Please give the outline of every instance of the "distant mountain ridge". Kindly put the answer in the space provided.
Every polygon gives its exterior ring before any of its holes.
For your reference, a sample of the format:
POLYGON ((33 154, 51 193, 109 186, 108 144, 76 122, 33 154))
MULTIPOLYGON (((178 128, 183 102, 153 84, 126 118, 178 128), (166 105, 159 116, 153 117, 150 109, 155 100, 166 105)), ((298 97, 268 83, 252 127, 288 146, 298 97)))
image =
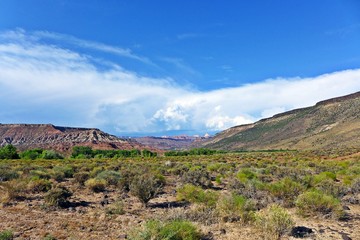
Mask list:
POLYGON ((232 127, 219 133, 209 140, 195 146, 204 147, 217 149, 238 150, 280 149, 303 149, 352 148, 360 148, 360 92, 355 93, 322 101, 313 106, 289 111, 283 113, 277 114, 272 117, 260 120, 254 123, 232 127))
POLYGON ((195 142, 200 142, 210 138, 211 137, 207 135, 203 137, 197 136, 190 136, 183 135, 179 136, 173 136, 153 137, 154 136, 140 137, 135 138, 133 139, 140 143, 147 146, 151 146, 158 149, 167 150, 182 150, 187 149, 195 142))
POLYGON ((104 132, 95 128, 85 128, 63 127, 55 126, 51 124, 0 124, 0 145, 2 146, 7 144, 11 144, 22 150, 34 148, 54 149, 63 152, 67 152, 71 150, 73 146, 79 145, 84 146, 89 146, 98 149, 131 149, 135 148, 140 149, 146 148, 137 142, 130 139, 122 139, 104 132))

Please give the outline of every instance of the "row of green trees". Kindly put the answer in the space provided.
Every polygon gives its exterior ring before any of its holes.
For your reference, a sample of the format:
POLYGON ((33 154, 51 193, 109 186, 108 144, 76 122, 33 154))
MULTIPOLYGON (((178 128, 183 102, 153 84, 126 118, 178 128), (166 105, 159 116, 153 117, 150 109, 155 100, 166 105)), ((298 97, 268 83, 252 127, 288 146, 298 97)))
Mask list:
POLYGON ((52 150, 34 149, 24 151, 19 154, 15 146, 8 144, 8 145, 1 147, 0 148, 0 159, 33 159, 31 160, 38 159, 62 159, 63 157, 62 155, 52 150))
POLYGON ((196 148, 186 151, 169 151, 165 152, 165 156, 180 156, 197 155, 212 155, 218 153, 224 153, 224 151, 221 151, 204 148, 196 148))
MULTIPOLYGON (((145 149, 141 151, 137 149, 127 150, 95 150, 88 146, 74 146, 72 150, 71 158, 83 159, 86 158, 113 158, 136 157, 156 157, 158 153, 145 149)), ((37 148, 24 151, 19 154, 17 148, 10 144, 0 148, 0 159, 40 159, 63 159, 64 157, 60 154, 52 150, 45 150, 37 148)), ((165 156, 177 156, 200 155, 212 155, 218 153, 223 153, 223 151, 220 151, 203 148, 197 148, 187 151, 171 151, 165 152, 165 156)))
POLYGON ((127 150, 94 150, 90 147, 86 146, 74 146, 73 149, 71 156, 73 158, 83 159, 84 158, 114 158, 135 157, 141 157, 139 156, 148 157, 156 157, 158 153, 145 149, 141 151, 137 149, 127 150))
MULTIPOLYGON (((113 158, 136 157, 156 157, 158 153, 145 149, 141 151, 137 149, 127 150, 94 150, 90 147, 84 146, 74 146, 72 151, 71 158, 83 159, 86 158, 113 158)), ((38 159, 62 159, 65 157, 55 151, 51 150, 46 150, 38 148, 26 150, 22 152, 18 153, 17 148, 10 144, 0 148, 0 159, 29 159, 33 160, 38 159)))

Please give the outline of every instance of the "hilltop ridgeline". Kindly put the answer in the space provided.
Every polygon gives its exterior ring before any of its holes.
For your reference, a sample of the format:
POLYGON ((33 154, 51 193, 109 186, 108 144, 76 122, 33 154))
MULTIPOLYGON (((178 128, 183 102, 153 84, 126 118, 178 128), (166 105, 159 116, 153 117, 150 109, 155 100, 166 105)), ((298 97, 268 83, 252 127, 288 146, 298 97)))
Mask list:
POLYGON ((130 139, 123 139, 106 133, 94 128, 83 128, 61 127, 55 126, 51 124, 0 124, 0 146, 3 146, 7 144, 11 144, 22 150, 37 148, 50 149, 56 150, 62 152, 67 152, 71 151, 72 147, 77 145, 93 147, 95 149, 125 149, 127 150, 136 148, 139 149, 144 149, 145 147, 139 143, 130 139))
POLYGON ((311 107, 297 109, 275 115, 273 117, 260 120, 252 124, 241 125, 230 128, 219 133, 211 139, 200 144, 196 147, 202 147, 227 150, 249 150, 272 149, 322 149, 345 148, 360 148, 360 91, 352 94, 322 101, 311 107))

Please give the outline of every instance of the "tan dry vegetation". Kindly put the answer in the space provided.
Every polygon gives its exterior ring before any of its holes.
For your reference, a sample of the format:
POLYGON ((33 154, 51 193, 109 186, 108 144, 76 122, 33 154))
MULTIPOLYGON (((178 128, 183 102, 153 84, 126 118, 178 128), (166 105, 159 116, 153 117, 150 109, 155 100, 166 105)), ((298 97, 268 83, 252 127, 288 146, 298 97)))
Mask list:
MULTIPOLYGON (((2 166, 7 165, 21 173, 26 165, 32 164, 34 168, 41 166, 45 168, 63 164, 77 166, 77 171, 101 166, 105 169, 113 169, 119 166, 136 169, 141 168, 163 173, 166 180, 165 188, 158 196, 150 200, 148 207, 144 207, 142 203, 128 192, 122 190, 117 186, 107 186, 105 192, 95 193, 84 186, 80 186, 73 178, 67 178, 58 184, 54 179, 50 179, 53 184, 67 187, 74 194, 69 198, 70 203, 68 207, 55 209, 44 206, 44 193, 36 193, 26 192, 26 198, 22 200, 14 200, 4 204, 0 209, 0 231, 11 229, 14 233, 15 239, 42 239, 49 233, 57 239, 124 239, 130 232, 139 227, 149 219, 158 219, 162 220, 174 218, 177 214, 181 216, 190 211, 197 208, 197 204, 184 203, 176 198, 176 190, 181 184, 181 173, 173 174, 186 166, 190 169, 196 169, 201 166, 211 170, 212 177, 221 172, 225 176, 242 169, 251 169, 255 171, 259 179, 268 179, 260 173, 267 169, 272 170, 268 175, 273 177, 273 181, 283 175, 292 176, 291 168, 301 166, 302 169, 296 170, 294 177, 303 170, 311 170, 315 172, 336 169, 338 180, 343 181, 350 170, 347 166, 351 165, 354 169, 359 168, 357 154, 346 157, 345 152, 341 160, 330 160, 328 154, 323 153, 319 155, 313 152, 279 152, 275 153, 263 152, 248 152, 250 153, 226 154, 210 156, 200 156, 145 159, 109 160, 91 160, 27 161, 17 160, 1 162, 2 166), (121 202, 122 210, 120 214, 109 213, 109 210, 116 202, 121 202), (173 162, 172 166, 164 167, 168 161, 173 162), (344 175, 340 175, 342 171, 344 175)), ((285 209, 291 214, 297 226, 305 226, 311 228, 315 233, 306 239, 343 239, 347 236, 354 240, 360 239, 360 205, 342 201, 342 205, 349 207, 347 220, 342 221, 329 217, 318 215, 305 218, 297 215, 295 207, 285 209)), ((217 217, 214 222, 208 221, 214 216, 202 215, 203 221, 194 221, 194 223, 208 239, 230 240, 234 239, 263 239, 262 232, 252 225, 239 221, 230 222, 217 217)), ((213 181, 213 186, 209 190, 216 191, 221 196, 229 194, 228 182, 232 177, 228 178, 224 177, 222 182, 213 181)), ((294 239, 296 238, 285 235, 280 239, 294 239)), ((355 198, 360 199, 358 192, 355 198)))

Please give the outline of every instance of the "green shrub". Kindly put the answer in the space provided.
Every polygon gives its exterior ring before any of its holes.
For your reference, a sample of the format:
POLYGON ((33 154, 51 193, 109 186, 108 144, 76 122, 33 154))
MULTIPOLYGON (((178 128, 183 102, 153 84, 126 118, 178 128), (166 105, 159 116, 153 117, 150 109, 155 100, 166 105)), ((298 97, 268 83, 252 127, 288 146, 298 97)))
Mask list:
POLYGON ((236 175, 237 179, 242 182, 245 183, 249 180, 256 179, 257 177, 257 176, 254 172, 247 168, 244 168, 240 170, 236 175))
POLYGON ((305 190, 304 186, 299 183, 296 182, 287 177, 278 182, 270 184, 268 188, 271 194, 275 197, 283 201, 284 206, 286 207, 290 207, 294 206, 294 201, 298 195, 304 191, 305 190))
POLYGON ((0 182, 4 181, 8 181, 10 180, 19 178, 19 174, 17 172, 10 169, 4 168, 0 168, 0 182))
POLYGON ((118 200, 106 207, 105 212, 110 215, 121 215, 125 213, 124 207, 124 203, 120 200, 118 200))
POLYGON ((65 179, 65 173, 61 171, 57 170, 56 172, 56 170, 51 173, 52 179, 56 180, 58 182, 64 181, 65 179))
POLYGON ((253 202, 240 195, 233 194, 231 195, 225 195, 220 197, 217 203, 217 204, 216 208, 220 215, 224 221, 235 221, 239 219, 240 220, 245 223, 250 222, 253 220, 254 213, 255 207, 253 202))
POLYGON ((95 177, 99 179, 104 179, 107 183, 108 185, 112 185, 116 186, 119 185, 121 178, 121 174, 119 172, 113 171, 102 171, 95 177))
POLYGON ((211 177, 209 173, 204 169, 200 168, 193 168, 183 174, 182 178, 181 178, 183 183, 188 183, 192 184, 196 186, 200 186, 206 188, 212 187, 213 185, 211 181, 211 177))
POLYGON ((260 209, 266 207, 268 204, 273 202, 273 200, 268 191, 265 191, 265 185, 261 182, 255 179, 249 180, 244 183, 239 180, 236 178, 230 178, 227 185, 229 190, 238 195, 241 195, 248 199, 252 199, 255 203, 256 207, 260 209))
POLYGON ((179 220, 167 222, 162 222, 155 220, 150 220, 145 223, 144 228, 140 230, 135 230, 131 235, 130 233, 129 239, 134 240, 151 240, 155 239, 164 240, 200 240, 202 236, 201 234, 193 224, 189 222, 179 220))
POLYGON ((317 191, 308 191, 298 196, 296 202, 296 206, 300 215, 305 216, 312 216, 320 214, 326 216, 330 215, 336 218, 342 218, 344 213, 339 200, 330 195, 327 195, 321 192, 317 191))
POLYGON ((350 189, 353 194, 357 194, 360 193, 360 178, 357 178, 352 181, 350 189))
POLYGON ((56 240, 58 239, 50 234, 48 234, 41 240, 56 240))
POLYGON ((34 160, 40 158, 41 158, 43 151, 42 149, 29 149, 31 150, 27 150, 21 153, 20 156, 23 159, 29 159, 34 160))
POLYGON ((329 179, 326 179, 320 182, 316 185, 316 189, 317 189, 324 193, 328 195, 331 195, 336 198, 340 198, 344 196, 348 190, 347 189, 347 188, 340 183, 334 181, 329 179))
POLYGON ((3 230, 5 231, 1 231, 0 234, 0 240, 12 240, 14 237, 14 235, 12 231, 10 230, 3 230))
POLYGON ((44 159, 49 159, 47 160, 56 159, 63 159, 64 157, 60 154, 52 150, 47 150, 43 151, 41 158, 42 157, 44 159))
POLYGON ((73 175, 74 178, 76 182, 83 186, 85 184, 86 180, 88 180, 90 176, 89 172, 85 172, 81 171, 83 172, 78 172, 73 175))
POLYGON ((95 192, 103 192, 105 189, 107 185, 107 184, 106 180, 97 178, 90 178, 85 182, 85 186, 89 188, 91 190, 95 192))
POLYGON ((187 184, 177 189, 177 199, 180 200, 184 200, 192 203, 196 203, 203 204, 209 207, 215 207, 216 204, 218 199, 218 194, 214 191, 209 190, 205 191, 201 187, 195 186, 191 184, 187 184))
POLYGON ((134 177, 130 185, 130 193, 137 197, 146 207, 148 201, 157 196, 164 186, 164 182, 154 175, 152 174, 141 174, 143 175, 138 175, 134 177))
POLYGON ((51 177, 51 175, 47 172, 44 170, 40 170, 41 169, 37 170, 31 170, 30 172, 30 176, 32 177, 44 179, 50 179, 51 177))
POLYGON ((47 206, 56 207, 65 207, 69 201, 66 200, 72 196, 72 194, 69 190, 64 187, 56 187, 52 189, 46 194, 44 199, 47 206))
POLYGON ((67 165, 65 166, 56 166, 52 169, 55 171, 64 173, 64 177, 67 178, 72 178, 74 174, 74 168, 71 166, 67 165))
POLYGON ((263 235, 264 239, 269 239, 280 240, 282 236, 286 234, 291 231, 295 224, 289 213, 283 208, 277 205, 272 205, 265 210, 258 212, 255 216, 255 221, 256 225, 261 231, 263 235))
POLYGON ((92 158, 94 155, 93 151, 91 147, 83 146, 74 146, 72 150, 72 153, 71 157, 79 159, 79 158, 83 159, 88 158, 92 158))
POLYGON ((326 180, 330 180, 335 181, 336 179, 336 174, 332 172, 322 172, 319 174, 314 176, 313 180, 314 184, 315 185, 321 182, 322 181, 326 180))
POLYGON ((32 178, 34 179, 31 179, 27 186, 27 189, 30 191, 35 193, 46 192, 50 190, 52 185, 51 186, 51 182, 49 180, 37 178, 32 178))
POLYGON ((17 148, 10 144, 7 145, 3 147, 0 147, 0 159, 18 159, 20 158, 17 152, 17 148))

